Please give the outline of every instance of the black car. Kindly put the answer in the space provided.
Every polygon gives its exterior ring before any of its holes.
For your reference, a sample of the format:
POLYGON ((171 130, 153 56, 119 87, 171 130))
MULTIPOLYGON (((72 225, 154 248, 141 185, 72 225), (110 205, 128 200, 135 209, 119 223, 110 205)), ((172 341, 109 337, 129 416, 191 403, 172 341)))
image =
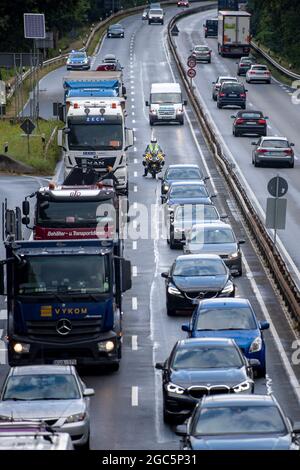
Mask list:
POLYGON ((224 262, 218 255, 210 254, 206 255, 196 254, 178 256, 174 262, 169 272, 164 272, 160 275, 166 279, 166 303, 167 313, 169 316, 174 315, 177 311, 184 312, 192 312, 198 300, 206 298, 223 297, 235 297, 235 287, 231 279, 230 272, 224 262))
POLYGON ((290 419, 285 416, 283 411, 273 395, 230 394, 217 396, 206 396, 199 402, 187 423, 176 427, 176 434, 182 436, 181 448, 186 450, 190 449, 197 450, 294 450, 300 450, 300 423, 292 424, 290 419))
POLYGON ((124 38, 124 34, 125 34, 123 26, 120 24, 112 24, 114 25, 110 25, 107 30, 107 37, 110 38, 124 38))
POLYGON ((165 363, 157 363, 156 368, 163 371, 162 381, 163 389, 163 411, 164 421, 185 420, 191 413, 198 402, 206 395, 225 394, 254 393, 253 371, 248 361, 244 356, 234 340, 227 338, 194 338, 177 341, 169 357, 165 363))
POLYGON ((217 37, 218 35, 218 18, 214 19, 207 19, 205 24, 203 24, 204 30, 204 34, 205 38, 210 37, 217 37))
POLYGON ((255 59, 251 57, 247 56, 249 57, 241 57, 240 61, 238 62, 237 63, 237 76, 246 75, 247 71, 250 70, 251 67, 254 63, 255 65, 255 59))
POLYGON ((234 119, 233 126, 233 135, 236 137, 241 136, 247 134, 255 134, 263 136, 267 136, 267 121, 268 117, 264 115, 261 111, 247 110, 243 111, 239 111, 236 115, 232 115, 231 118, 234 119))
POLYGON ((159 178, 161 181, 161 196, 167 193, 169 189, 171 184, 176 181, 197 180, 201 180, 205 181, 209 179, 209 177, 205 177, 202 171, 197 164, 174 164, 168 166, 165 172, 163 177, 159 178))
POLYGON ((225 106, 238 106, 242 108, 242 109, 246 109, 246 93, 247 91, 242 83, 230 82, 224 82, 221 86, 218 93, 217 98, 217 107, 221 109, 225 106))

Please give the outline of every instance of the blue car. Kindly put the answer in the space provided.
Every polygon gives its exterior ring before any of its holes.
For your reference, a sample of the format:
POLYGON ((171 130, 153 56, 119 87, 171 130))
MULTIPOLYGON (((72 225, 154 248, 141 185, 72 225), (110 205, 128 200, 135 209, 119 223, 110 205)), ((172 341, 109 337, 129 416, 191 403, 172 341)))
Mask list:
POLYGON ((245 355, 249 359, 255 359, 259 361, 259 365, 255 368, 258 377, 265 377, 266 371, 265 344, 262 331, 269 328, 269 323, 266 321, 259 322, 248 299, 234 298, 215 298, 202 300, 194 311, 190 323, 182 325, 182 330, 188 332, 188 337, 197 338, 197 337, 228 338, 234 339, 245 355))
POLYGON ((72 51, 69 55, 66 63, 67 69, 68 70, 89 70, 90 68, 90 57, 88 57, 85 51, 72 51))

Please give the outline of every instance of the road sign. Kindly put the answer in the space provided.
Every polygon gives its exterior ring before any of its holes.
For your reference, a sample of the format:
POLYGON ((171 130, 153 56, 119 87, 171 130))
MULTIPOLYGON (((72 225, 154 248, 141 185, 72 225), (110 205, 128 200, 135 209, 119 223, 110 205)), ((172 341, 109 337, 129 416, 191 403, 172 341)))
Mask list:
POLYGON ((284 230, 286 225, 286 221, 287 199, 285 198, 281 199, 275 198, 267 198, 266 221, 266 228, 275 229, 275 230, 279 229, 284 230))
POLYGON ((29 118, 26 118, 22 123, 20 126, 20 127, 24 132, 25 134, 30 135, 32 133, 36 126, 35 125, 29 118))
POLYGON ((268 185, 267 187, 270 194, 274 197, 281 197, 285 195, 287 193, 288 189, 288 185, 287 181, 283 178, 277 175, 278 176, 274 177, 270 180, 269 179, 268 185))
POLYGON ((192 56, 190 56, 187 61, 187 64, 189 68, 193 68, 196 67, 196 59, 192 56))
POLYGON ((36 47, 42 49, 50 49, 54 48, 54 40, 53 33, 51 30, 50 32, 46 32, 46 34, 45 39, 36 39, 36 47))
POLYGON ((171 31, 171 35, 174 36, 178 36, 179 32, 179 30, 176 24, 175 24, 172 29, 171 31))
POLYGON ((192 68, 191 68, 187 70, 187 73, 188 77, 192 79, 193 78, 196 76, 196 70, 192 68))
POLYGON ((24 37, 26 38, 37 39, 44 39, 46 35, 45 28, 45 18, 44 14, 32 13, 24 13, 24 37))

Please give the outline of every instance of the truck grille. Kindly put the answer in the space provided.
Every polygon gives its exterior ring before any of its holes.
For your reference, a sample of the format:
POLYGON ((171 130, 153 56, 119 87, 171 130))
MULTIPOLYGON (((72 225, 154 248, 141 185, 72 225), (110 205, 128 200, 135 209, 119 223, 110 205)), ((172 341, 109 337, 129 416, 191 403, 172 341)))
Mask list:
POLYGON ((106 169, 107 165, 114 167, 116 159, 116 157, 104 157, 94 158, 94 156, 90 155, 83 155, 83 157, 75 157, 76 164, 80 167, 82 166, 82 159, 92 161, 92 166, 95 168, 103 169, 106 173, 106 169))
POLYGON ((160 106, 158 110, 158 116, 161 117, 175 117, 175 114, 174 107, 170 107, 164 106, 166 107, 160 106))
POLYGON ((91 339, 98 336, 102 330, 102 318, 87 318, 83 319, 77 319, 70 321, 71 328, 68 334, 64 335, 59 334, 57 330, 58 321, 28 321, 26 322, 28 337, 36 340, 61 342, 65 343, 71 340, 73 341, 77 339, 80 340, 87 338, 91 339))

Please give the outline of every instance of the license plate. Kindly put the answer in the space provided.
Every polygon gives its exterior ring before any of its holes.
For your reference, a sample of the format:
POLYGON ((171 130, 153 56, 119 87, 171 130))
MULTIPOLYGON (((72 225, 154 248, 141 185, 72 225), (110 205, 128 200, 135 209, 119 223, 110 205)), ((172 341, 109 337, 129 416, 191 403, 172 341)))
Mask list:
POLYGON ((244 124, 248 125, 256 125, 256 123, 252 121, 249 121, 244 124))
POLYGON ((236 97, 237 95, 238 94, 234 94, 232 93, 228 95, 231 97, 236 97))
POLYGON ((72 366, 73 365, 77 365, 77 359, 63 359, 59 360, 55 360, 54 359, 53 364, 58 365, 68 365, 72 366))

